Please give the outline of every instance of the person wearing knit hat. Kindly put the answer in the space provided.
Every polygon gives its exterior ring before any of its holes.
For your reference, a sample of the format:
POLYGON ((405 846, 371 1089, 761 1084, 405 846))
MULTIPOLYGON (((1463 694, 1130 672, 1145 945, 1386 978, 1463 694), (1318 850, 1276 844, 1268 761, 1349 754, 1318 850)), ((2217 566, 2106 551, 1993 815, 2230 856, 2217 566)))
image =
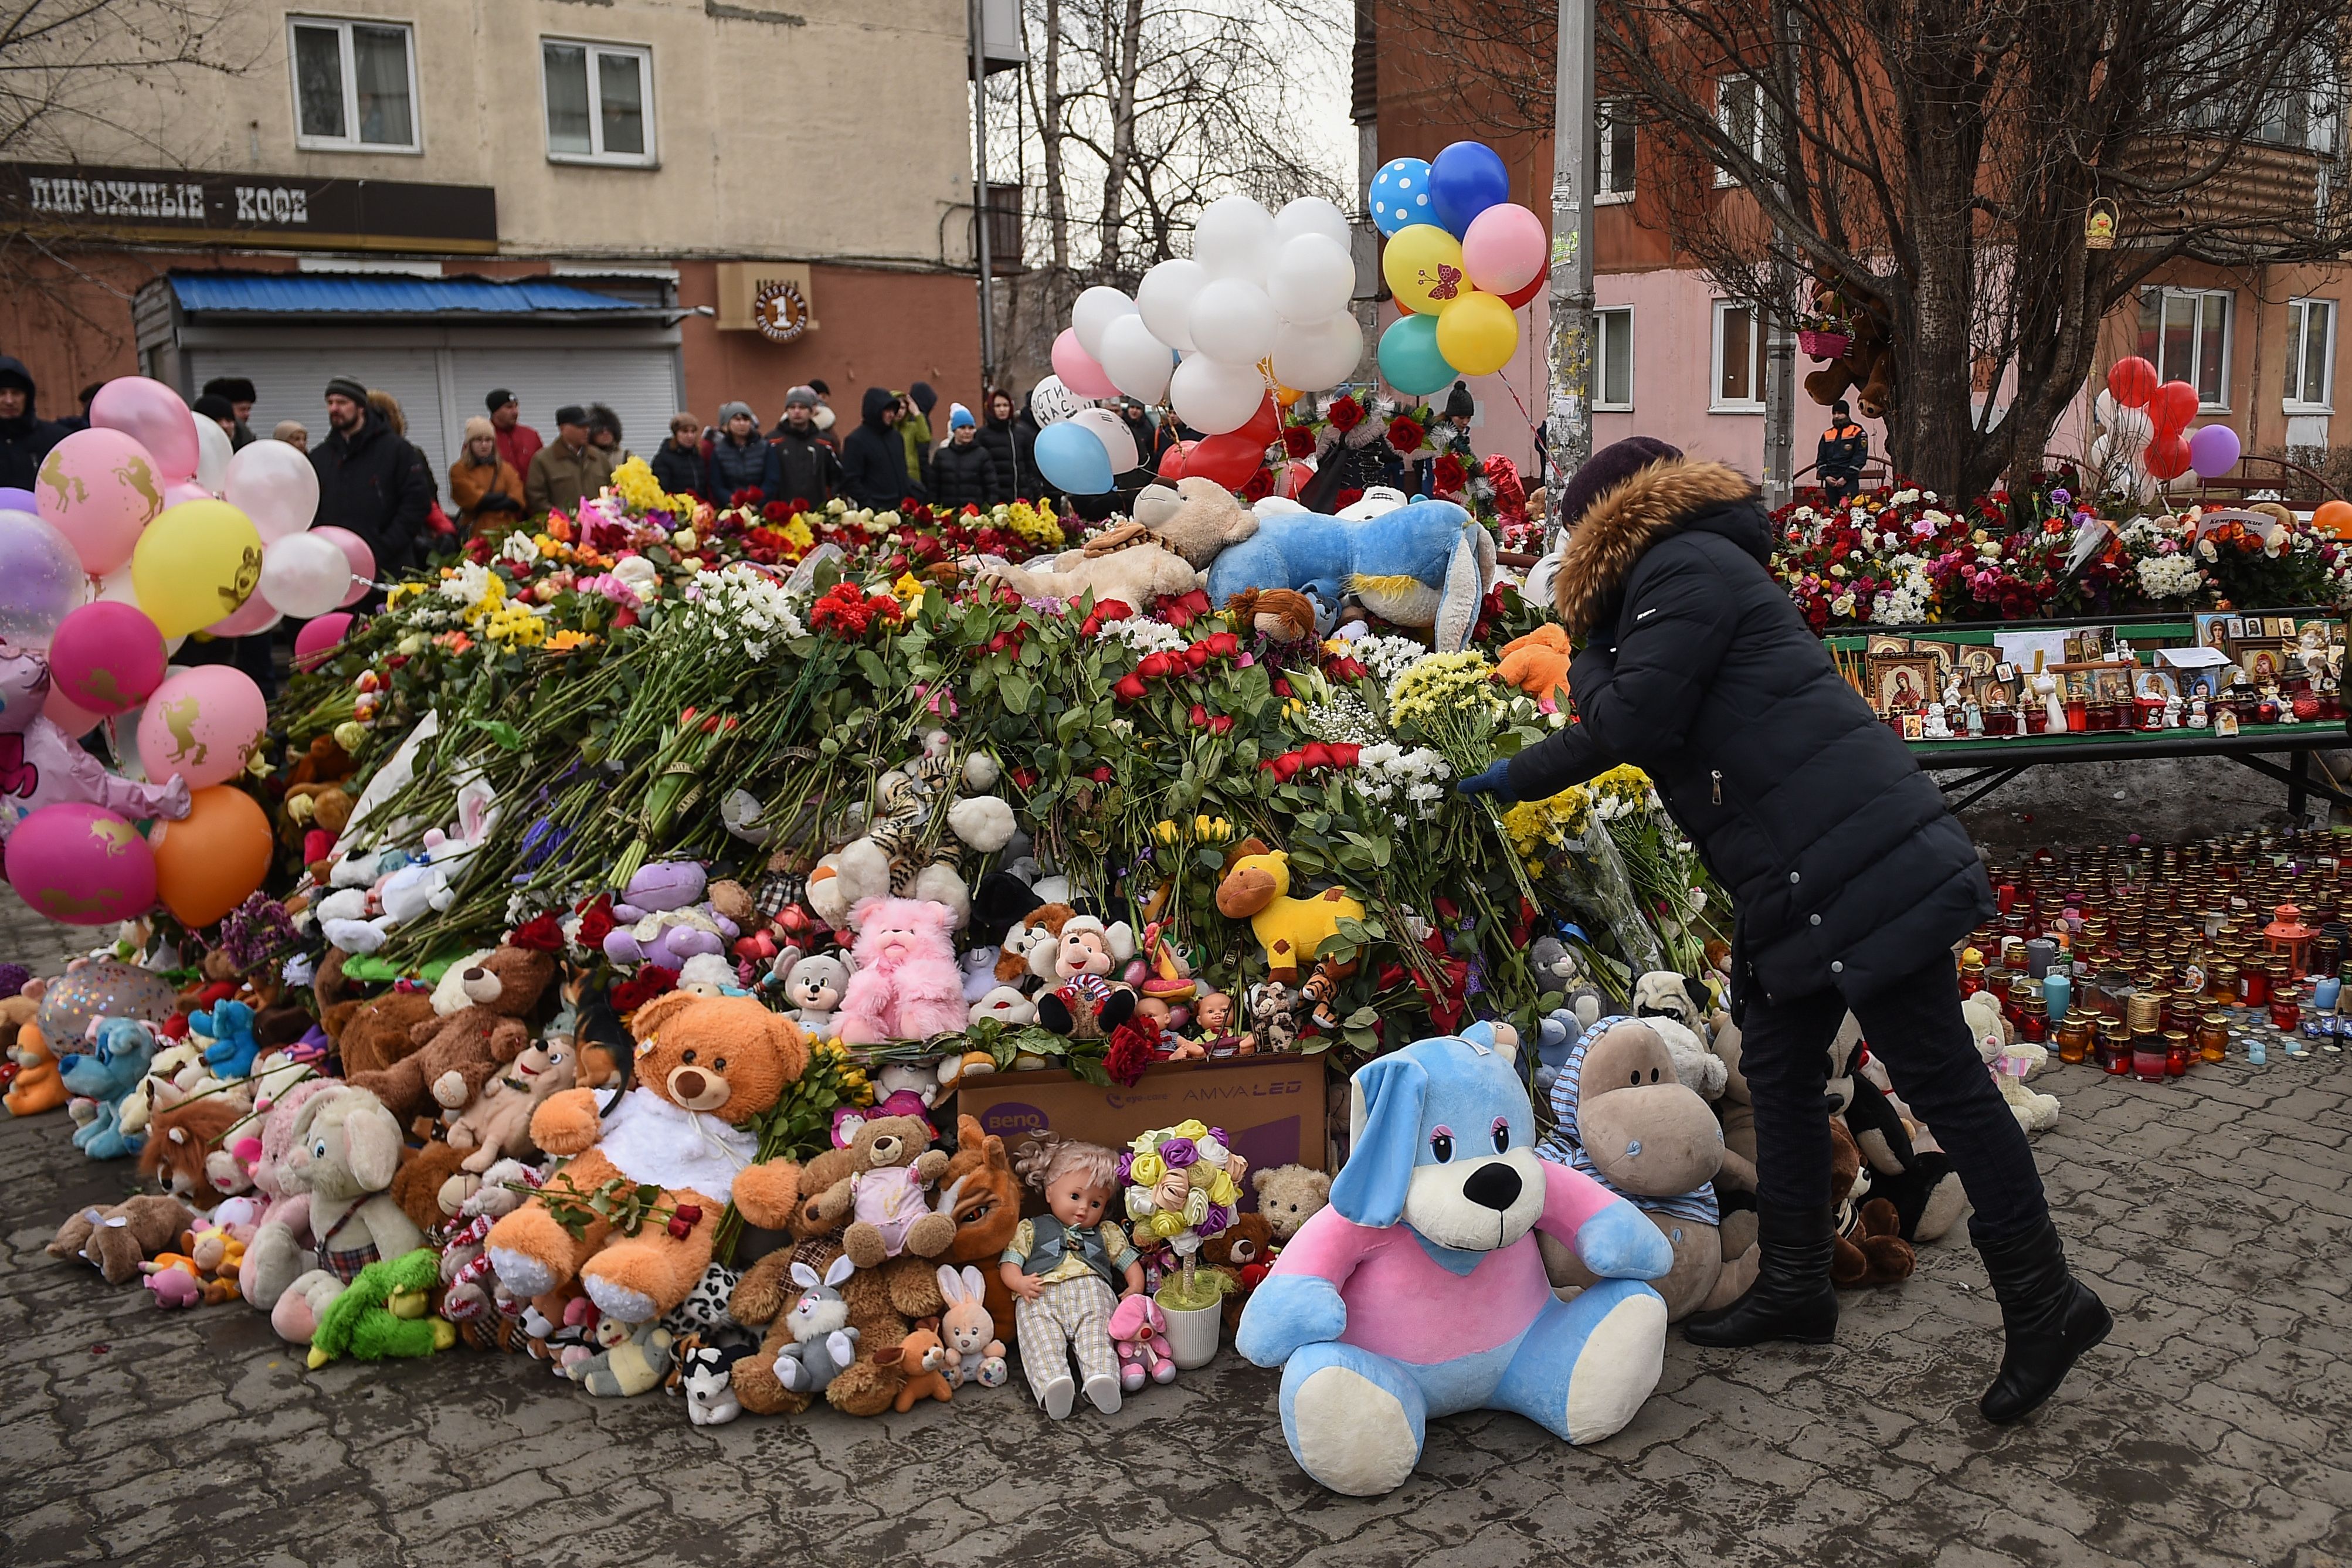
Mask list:
POLYGON ((520 405, 512 391, 503 387, 492 390, 484 400, 496 433, 500 454, 519 474, 528 475, 532 459, 544 444, 541 436, 533 428, 520 422, 520 405))
POLYGON ((1449 392, 1444 407, 1444 416, 1465 428, 1476 413, 1475 401, 1463 380, 1457 379, 1449 392))
POLYGON ((230 431, 234 449, 240 449, 257 438, 249 427, 251 411, 257 399, 257 391, 251 380, 241 376, 215 377, 205 384, 203 393, 221 396, 230 405, 234 422, 230 431))
POLYGON ((1755 1286, 1730 1306, 1687 1319, 1685 1337, 1711 1347, 1831 1341, 1838 1320, 1825 1098, 1829 1046, 1850 1012, 1912 1111, 1934 1130, 1975 1207, 1970 1230, 2002 1313, 2005 1349, 1979 1411, 1991 1423, 2013 1422, 2042 1404, 2113 1325, 2101 1300, 2071 1274, 2025 1136, 1984 1070, 1961 1002, 1951 952, 1997 908, 1972 840, 1901 740, 1844 679, 1769 566, 1777 534, 1748 478, 1721 463, 1688 458, 1664 443, 1636 437, 1597 452, 1563 487, 1569 524, 1553 598, 1570 635, 1584 640, 1570 668, 1577 721, 1456 785, 1501 805, 1549 798, 1620 763, 1638 766, 1731 896, 1734 923, 1729 995, 1756 1122, 1759 1268, 1755 1286))
POLYGON ((950 405, 949 422, 951 439, 953 431, 962 428, 976 428, 976 421, 971 411, 958 401, 950 405))
POLYGON ((189 405, 192 414, 212 420, 234 439, 236 425, 236 421, 233 405, 221 395, 208 393, 200 395, 189 405))
POLYGON ((736 494, 757 489, 764 500, 782 500, 776 451, 760 433, 756 416, 747 403, 730 400, 720 405, 710 455, 706 464, 704 491, 715 505, 724 508, 736 494))
POLYGON ((818 405, 818 395, 814 387, 803 384, 790 388, 785 396, 784 403, 787 409, 797 406, 814 410, 818 405))
POLYGON ((331 379, 326 385, 324 395, 331 405, 333 400, 339 397, 362 407, 367 405, 367 388, 363 381, 354 377, 339 375, 331 379))
POLYGON ((280 420, 273 429, 271 438, 287 444, 307 453, 309 446, 309 432, 307 427, 297 419, 280 420))
POLYGON ((950 437, 931 457, 932 499, 934 505, 957 510, 971 505, 983 510, 1012 499, 1011 477, 1002 469, 991 447, 978 441, 978 423, 963 404, 951 404, 948 417, 950 437))
POLYGON ((842 473, 838 453, 824 437, 818 416, 827 412, 818 404, 814 387, 800 384, 787 392, 783 416, 771 437, 778 466, 774 499, 819 508, 839 493, 842 473))
POLYGON ((476 415, 466 421, 462 449, 448 471, 450 494, 457 507, 457 521, 475 534, 520 521, 525 497, 525 482, 499 451, 496 428, 489 417, 476 415))

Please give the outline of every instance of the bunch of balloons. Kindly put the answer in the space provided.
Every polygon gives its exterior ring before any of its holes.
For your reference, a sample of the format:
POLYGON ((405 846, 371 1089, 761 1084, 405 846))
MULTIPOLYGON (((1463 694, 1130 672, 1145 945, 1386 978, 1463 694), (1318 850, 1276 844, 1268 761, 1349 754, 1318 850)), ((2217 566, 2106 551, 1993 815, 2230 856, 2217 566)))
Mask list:
MULTIPOLYGON (((1031 401, 1041 428, 1035 457, 1044 477, 1072 494, 1100 494, 1137 461, 1134 445, 1115 416, 1087 404, 1123 395, 1150 405, 1168 400, 1181 421, 1214 441, 1268 420, 1268 410, 1301 393, 1338 386, 1363 359, 1363 335, 1349 308, 1356 282, 1348 221, 1337 205, 1319 197, 1300 197, 1273 214, 1249 196, 1226 195, 1207 205, 1195 226, 1192 257, 1160 262, 1146 273, 1133 297, 1106 286, 1082 292, 1053 349, 1054 374, 1031 401)), ((1254 472, 1274 431, 1269 432, 1239 478, 1254 472)), ((1208 471, 1179 461, 1179 472, 1208 471)))
MULTIPOLYGON (((193 792, 194 809, 140 810, 175 820, 180 831, 169 855, 160 825, 141 837, 111 805, 156 803, 103 772, 58 798, 64 777, 39 787, 20 760, 15 776, 0 767, 0 795, 16 808, 0 813, 12 883, 53 918, 95 923, 139 913, 158 898, 187 925, 208 924, 252 892, 268 866, 268 820, 249 797, 230 787, 265 731, 267 705, 256 682, 232 666, 173 667, 168 658, 192 632, 232 637, 267 630, 285 616, 320 617, 366 595, 375 565, 365 542, 343 530, 310 527, 320 499, 315 471, 300 450, 270 439, 235 451, 216 421, 195 416, 172 388, 143 376, 110 381, 91 402, 91 426, 68 435, 41 462, 34 491, 0 494, 0 639, 14 654, 38 655, 47 669, 13 699, 73 738, 108 722, 125 766, 153 787, 179 784, 173 805, 193 792)), ((24 733, 34 715, 10 711, 5 730, 24 733)))
POLYGON ((2087 456, 2092 468, 2104 471, 2117 462, 2138 465, 2153 482, 2168 482, 2190 471, 2206 479, 2220 478, 2236 466, 2242 454, 2241 440, 2229 426, 2207 426, 2190 434, 2187 427, 2200 404, 2196 389, 2185 381, 2159 382, 2156 369, 2146 358, 2133 356, 2118 361, 2108 373, 2107 386, 2094 402, 2097 418, 2109 433, 2095 440, 2087 456))
POLYGON ((1508 363, 1519 344, 1516 309, 1532 300, 1545 282, 1549 241, 1543 223, 1531 210, 1507 202, 1509 177, 1501 157, 1480 142, 1460 142, 1444 148, 1433 162, 1402 157, 1383 165, 1370 186, 1371 216, 1388 241, 1382 258, 1383 276, 1397 304, 1407 312, 1383 331, 1378 351, 1381 376, 1400 390, 1417 396, 1438 391, 1457 376, 1492 374, 1508 363))

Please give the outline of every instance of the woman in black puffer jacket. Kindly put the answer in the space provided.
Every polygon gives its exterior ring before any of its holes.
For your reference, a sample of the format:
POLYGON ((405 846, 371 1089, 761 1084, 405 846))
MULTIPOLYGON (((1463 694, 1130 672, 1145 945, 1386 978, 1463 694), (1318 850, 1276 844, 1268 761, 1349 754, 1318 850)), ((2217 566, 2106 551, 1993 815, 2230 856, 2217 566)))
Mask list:
POLYGON ((984 510, 1013 498, 1008 479, 1000 469, 992 450, 977 439, 976 421, 961 403, 950 405, 949 441, 931 455, 932 504, 953 509, 973 506, 984 510))
POLYGON ((1736 903, 1730 998, 1758 1124, 1761 1268, 1755 1287, 1730 1307, 1687 1321, 1693 1342, 1727 1347, 1779 1339, 1823 1343, 1834 1333, 1826 1047, 1850 1009, 1909 1106, 1933 1129, 1976 1205, 1970 1229, 2003 1310, 2006 1344, 2000 1373, 1979 1405, 1988 1420, 2014 1421, 2040 1404, 2112 1323, 2100 1300, 2069 1274, 2024 1135, 1989 1079, 1960 1008, 1952 948, 1992 912, 1991 892, 1969 837, 1900 741, 1847 684, 1769 569, 1771 526, 1744 475, 1637 437, 1598 452, 1568 483, 1562 509, 1571 526, 1555 581, 1557 605, 1571 633, 1586 639, 1570 671, 1579 721, 1458 786, 1508 801, 1545 798, 1623 762, 1642 768, 1736 903))

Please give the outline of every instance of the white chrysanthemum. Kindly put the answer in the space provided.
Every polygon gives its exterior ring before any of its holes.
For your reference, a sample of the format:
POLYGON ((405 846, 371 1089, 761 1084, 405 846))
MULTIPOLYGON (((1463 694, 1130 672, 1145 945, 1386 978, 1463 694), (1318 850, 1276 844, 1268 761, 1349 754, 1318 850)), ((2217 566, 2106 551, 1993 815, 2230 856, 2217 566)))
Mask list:
POLYGON ((1430 650, 1412 639, 1391 636, 1359 638, 1349 651, 1385 687, 1392 683, 1396 676, 1428 655, 1430 650))

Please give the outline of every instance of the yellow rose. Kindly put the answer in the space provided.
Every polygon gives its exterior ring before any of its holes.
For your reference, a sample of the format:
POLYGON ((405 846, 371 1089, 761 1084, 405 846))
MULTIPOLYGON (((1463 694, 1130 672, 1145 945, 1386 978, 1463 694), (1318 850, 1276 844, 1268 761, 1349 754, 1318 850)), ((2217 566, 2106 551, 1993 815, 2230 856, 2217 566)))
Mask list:
POLYGON ((1160 1156, 1155 1153, 1139 1153, 1131 1162, 1130 1179, 1138 1184, 1148 1187, 1156 1185, 1166 1170, 1160 1156))
POLYGON ((1226 1173, 1221 1170, 1207 1188, 1209 1198, 1216 1205, 1230 1207, 1236 1202, 1236 1194, 1234 1183, 1226 1173))
POLYGON ((1150 1222, 1150 1228, 1153 1235, 1161 1239, 1171 1239, 1184 1233, 1189 1227, 1181 1215, 1160 1211, 1153 1215, 1150 1222))
POLYGON ((1172 1136, 1196 1141, 1206 1136, 1208 1131, 1207 1125, 1197 1120, 1188 1120, 1172 1130, 1172 1136))

